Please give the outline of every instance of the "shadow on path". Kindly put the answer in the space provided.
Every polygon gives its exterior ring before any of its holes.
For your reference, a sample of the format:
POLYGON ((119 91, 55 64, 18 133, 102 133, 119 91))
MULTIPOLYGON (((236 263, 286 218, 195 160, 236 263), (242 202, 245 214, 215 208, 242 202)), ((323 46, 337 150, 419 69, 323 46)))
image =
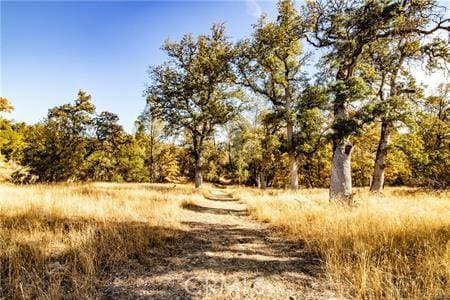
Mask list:
POLYGON ((185 209, 186 209, 202 213, 210 213, 214 214, 225 215, 229 214, 232 215, 243 216, 247 215, 247 210, 245 209, 236 209, 218 208, 206 207, 194 204, 190 204, 185 207, 185 209))
POLYGON ((103 297, 107 299, 260 299, 322 299, 325 291, 319 279, 321 272, 321 263, 320 258, 307 251, 304 243, 288 241, 273 232, 268 225, 248 219, 245 205, 232 202, 222 202, 226 199, 233 199, 232 195, 222 193, 213 194, 200 204, 191 204, 184 208, 186 213, 183 223, 189 230, 179 232, 171 244, 166 245, 170 250, 149 255, 148 259, 137 263, 132 270, 119 271, 105 289, 103 297), (232 293, 228 290, 231 286, 235 289, 232 293))

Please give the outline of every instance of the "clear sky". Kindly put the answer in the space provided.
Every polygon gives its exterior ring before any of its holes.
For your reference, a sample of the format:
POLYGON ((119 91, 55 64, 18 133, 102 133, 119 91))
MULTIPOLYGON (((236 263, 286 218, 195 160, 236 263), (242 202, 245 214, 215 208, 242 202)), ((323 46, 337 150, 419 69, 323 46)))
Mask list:
POLYGON ((196 2, 183 2, 168 1, 161 2, 141 1, 37 2, 1 1, 1 86, 0 95, 9 99, 16 108, 12 115, 15 120, 33 123, 43 119, 50 107, 72 101, 76 96, 78 90, 82 89, 90 93, 98 111, 107 110, 119 115, 121 122, 127 130, 131 130, 135 119, 146 105, 142 93, 148 80, 147 72, 148 66, 161 63, 165 57, 160 48, 166 38, 178 39, 186 32, 197 34, 207 32, 213 22, 226 22, 229 36, 236 40, 251 33, 251 25, 262 10, 274 15, 276 2, 229 1, 225 2, 208 1, 196 2))
MULTIPOLYGON (((276 11, 276 2, 251 0, 241 1, 82 1, 75 2, 61 1, 44 2, 38 1, 0 1, 1 19, 1 62, 0 95, 9 99, 16 108, 12 115, 15 120, 33 123, 43 119, 50 107, 72 101, 76 96, 78 90, 82 89, 91 94, 98 111, 108 110, 119 115, 121 122, 127 130, 131 130, 135 119, 145 106, 145 100, 142 93, 148 80, 147 72, 148 66, 161 63, 165 58, 160 46, 166 38, 178 39, 186 32, 197 34, 207 32, 213 22, 226 22, 230 38, 238 39, 248 35, 259 14, 264 11, 273 17, 276 11)), ((445 0, 443 4, 448 6, 450 0, 445 0)), ((436 78, 436 83, 443 78, 436 78)))

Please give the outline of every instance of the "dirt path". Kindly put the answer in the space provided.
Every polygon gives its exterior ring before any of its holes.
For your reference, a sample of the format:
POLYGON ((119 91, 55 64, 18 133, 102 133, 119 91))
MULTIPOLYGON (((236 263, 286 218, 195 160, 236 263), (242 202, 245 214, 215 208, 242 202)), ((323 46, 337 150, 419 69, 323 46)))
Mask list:
POLYGON ((319 279, 320 269, 318 259, 306 252, 302 244, 288 242, 271 230, 269 226, 248 218, 246 205, 220 189, 212 192, 211 196, 185 207, 183 221, 189 227, 188 234, 181 238, 179 242, 181 249, 176 255, 169 255, 150 269, 138 268, 127 274, 118 274, 105 290, 105 298, 114 299, 331 299, 334 295, 324 287, 324 281, 319 279))

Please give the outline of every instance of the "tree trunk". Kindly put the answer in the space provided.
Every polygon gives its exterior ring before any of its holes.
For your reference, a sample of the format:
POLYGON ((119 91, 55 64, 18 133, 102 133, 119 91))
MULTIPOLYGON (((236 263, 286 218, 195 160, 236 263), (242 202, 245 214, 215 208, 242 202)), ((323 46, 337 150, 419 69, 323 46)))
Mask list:
POLYGON ((261 172, 260 175, 260 186, 262 190, 263 188, 263 190, 267 188, 267 182, 266 177, 264 172, 261 172))
POLYGON ((256 186, 259 190, 261 187, 260 173, 258 171, 255 177, 256 182, 256 186))
POLYGON ((150 143, 149 160, 149 164, 150 182, 152 182, 152 184, 155 180, 154 168, 153 150, 154 147, 153 140, 153 138, 152 133, 151 132, 150 143))
POLYGON ((201 153, 199 152, 197 152, 195 156, 195 175, 194 173, 195 181, 195 187, 198 188, 202 185, 203 181, 202 170, 201 157, 201 153))
MULTIPOLYGON (((386 164, 388 150, 390 137, 393 127, 393 122, 388 120, 383 120, 381 128, 379 143, 377 149, 375 161, 374 170, 373 176, 370 188, 370 192, 379 192, 383 189, 384 183, 384 175, 386 164)), ((401 69, 401 66, 405 57, 403 51, 398 63, 391 76, 389 86, 390 90, 389 99, 391 99, 399 94, 397 87, 397 78, 398 74, 401 69)), ((382 96, 381 93, 382 100, 384 100, 382 96)))
POLYGON ((381 192, 384 186, 384 175, 386 164, 390 137, 393 126, 392 122, 388 121, 382 121, 381 132, 376 155, 374 170, 373 176, 370 188, 370 192, 381 192))
POLYGON ((194 174, 195 180, 195 187, 198 188, 202 185, 203 181, 202 168, 201 157, 199 154, 195 159, 195 176, 194 174))
MULTIPOLYGON (((351 155, 353 146, 349 139, 349 134, 345 131, 342 125, 347 123, 349 116, 346 106, 347 98, 348 96, 344 93, 337 93, 335 97, 333 110, 334 118, 334 124, 333 149, 330 182, 330 192, 329 194, 330 200, 336 200, 350 203, 352 196, 352 185, 351 162, 351 155)), ((339 80, 343 78, 342 70, 338 71, 337 79, 339 80)), ((351 71, 347 71, 349 76, 344 77, 346 81, 351 76, 351 71)))
POLYGON ((296 158, 294 153, 289 153, 289 157, 290 175, 290 189, 293 190, 298 190, 298 166, 296 158))
MULTIPOLYGON (((293 127, 293 122, 289 120, 288 119, 287 125, 288 151, 289 159, 289 163, 290 185, 290 189, 293 190, 297 190, 298 188, 298 168, 297 163, 294 146, 293 127)), ((290 113, 290 105, 286 105, 286 109, 288 112, 289 115, 290 113)), ((290 116, 287 117, 290 118, 290 116)))
POLYGON ((231 133, 229 133, 227 149, 228 151, 228 171, 231 173, 233 170, 233 160, 231 151, 232 151, 231 137, 231 133))
POLYGON ((331 172, 330 185, 330 200, 350 201, 352 196, 351 162, 352 145, 347 138, 343 138, 337 143, 335 142, 332 160, 331 172))

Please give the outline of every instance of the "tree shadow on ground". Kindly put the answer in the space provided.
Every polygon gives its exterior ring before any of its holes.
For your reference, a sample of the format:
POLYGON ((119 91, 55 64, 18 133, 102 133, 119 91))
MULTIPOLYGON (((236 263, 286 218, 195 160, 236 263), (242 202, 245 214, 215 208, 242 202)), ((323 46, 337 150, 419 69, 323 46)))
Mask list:
POLYGON ((188 292, 186 284, 191 280, 194 273, 198 272, 206 274, 213 272, 219 274, 236 274, 245 273, 255 277, 263 277, 273 275, 278 275, 291 278, 298 281, 306 277, 317 277, 321 271, 321 262, 319 257, 305 252, 304 243, 283 242, 267 237, 265 232, 249 229, 245 229, 232 225, 215 225, 199 222, 183 223, 191 228, 188 232, 179 232, 172 246, 169 252, 156 254, 155 259, 149 259, 139 262, 139 266, 131 272, 127 270, 123 273, 118 272, 118 277, 128 276, 120 284, 108 286, 104 291, 104 299, 173 299, 177 297, 181 299, 191 299, 193 295, 188 292), (244 244, 262 243, 263 245, 257 249, 234 249, 233 245, 244 244), (180 273, 181 277, 171 278, 169 273, 180 273), (159 277, 170 279, 159 281, 154 279, 159 277))
POLYGON ((203 213, 207 213, 221 215, 229 215, 244 216, 248 215, 248 213, 246 209, 232 209, 218 208, 206 207, 194 204, 189 204, 184 207, 184 208, 195 212, 203 213))
POLYGON ((217 201, 232 202, 239 201, 239 199, 228 196, 225 197, 216 195, 204 195, 204 198, 208 200, 217 201))
MULTIPOLYGON (((53 232, 63 238, 55 241, 63 243, 65 236, 77 235, 85 231, 91 233, 81 242, 59 251, 46 251, 53 240, 19 241, 8 253, 0 252, 1 279, 0 298, 19 298, 25 293, 26 298, 35 298, 42 292, 49 294, 50 290, 60 289, 59 297, 66 298, 143 299, 184 299, 199 298, 187 290, 186 282, 192 279, 193 274, 225 274, 235 277, 245 273, 248 279, 274 275, 289 277, 296 281, 301 281, 306 276, 317 276, 321 269, 320 259, 307 251, 303 243, 273 238, 268 230, 254 229, 232 224, 214 224, 206 222, 183 222, 190 229, 184 230, 161 226, 153 226, 145 222, 118 221, 110 220, 98 221, 94 219, 77 217, 65 218, 43 213, 32 213, 14 216, 0 215, 3 229, 25 234, 30 233, 37 228, 43 232, 53 232), (15 266, 12 261, 18 262, 15 266)), ((190 211, 200 214, 224 215, 239 218, 246 215, 246 210, 207 207, 198 205, 187 206, 190 211)))
POLYGON ((1 230, 5 251, 0 251, 0 298, 10 299, 21 298, 32 299, 39 298, 44 294, 51 298, 98 298, 99 294, 106 295, 99 284, 103 280, 108 280, 113 273, 137 265, 152 267, 162 263, 167 259, 179 255, 183 250, 179 240, 191 240, 192 236, 186 235, 185 231, 168 227, 154 226, 146 222, 105 220, 101 221, 86 217, 63 217, 53 214, 41 212, 27 212, 15 215, 0 213, 1 230), (77 235, 83 239, 76 239, 77 235))
MULTIPOLYGON (((275 237, 268 230, 254 229, 232 224, 214 224, 206 222, 190 222, 182 223, 188 226, 189 230, 178 233, 175 243, 179 249, 170 255, 162 255, 155 264, 141 265, 132 272, 118 276, 132 276, 115 285, 111 285, 105 290, 104 297, 110 299, 124 298, 141 299, 184 299, 199 298, 188 292, 187 284, 192 284, 191 280, 200 274, 220 274, 235 277, 245 274, 246 280, 253 280, 270 276, 281 276, 291 282, 308 285, 311 277, 316 278, 322 274, 322 265, 320 257, 308 251, 305 244, 275 237), (178 274, 175 278, 172 274, 178 274)), ((234 209, 209 207, 193 204, 189 204, 185 209, 201 214, 224 215, 232 215, 239 218, 246 215, 248 211, 234 209)))

